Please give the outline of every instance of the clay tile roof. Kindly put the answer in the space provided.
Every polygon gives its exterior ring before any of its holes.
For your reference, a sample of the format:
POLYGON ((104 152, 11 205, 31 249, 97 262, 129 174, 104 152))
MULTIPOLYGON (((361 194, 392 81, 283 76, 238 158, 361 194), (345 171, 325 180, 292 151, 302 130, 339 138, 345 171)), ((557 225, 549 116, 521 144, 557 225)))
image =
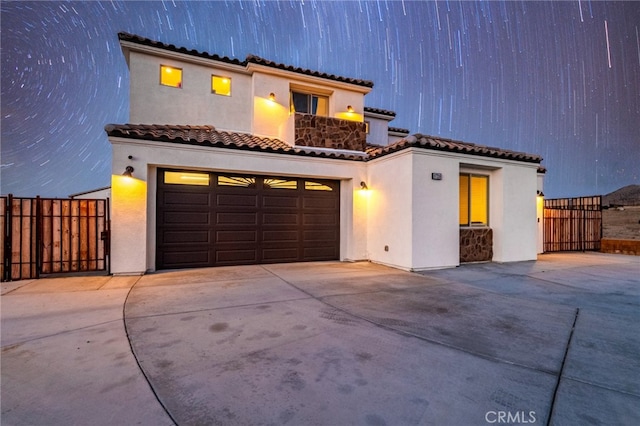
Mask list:
POLYGON ((393 111, 376 108, 368 107, 365 106, 364 109, 365 113, 367 112, 372 113, 394 117, 396 116, 396 113, 393 111))
POLYGON ((218 61, 238 65, 244 65, 244 63, 238 59, 220 56, 216 54, 210 54, 207 52, 202 52, 192 49, 187 49, 183 47, 178 47, 172 44, 168 44, 160 42, 136 35, 124 32, 120 32, 118 35, 119 40, 132 42, 138 44, 162 49, 178 53, 188 54, 189 55, 218 61))
POLYGON ((411 130, 402 128, 394 127, 388 127, 388 132, 402 133, 407 135, 411 132, 409 131, 411 130))
POLYGON ((390 145, 382 147, 370 154, 374 158, 379 157, 401 150, 413 147, 433 150, 455 152, 465 154, 507 159, 512 160, 535 163, 540 163, 543 159, 537 155, 514 151, 498 148, 457 141, 420 134, 415 134, 406 137, 390 145))
POLYGON ((189 55, 228 63, 237 65, 246 66, 250 63, 266 66, 279 69, 316 77, 372 88, 374 84, 372 81, 344 77, 278 63, 265 59, 255 55, 250 55, 243 61, 234 58, 224 57, 217 55, 177 46, 160 42, 136 35, 124 32, 120 32, 118 35, 120 41, 127 41, 138 44, 189 55))
POLYGON ((118 137, 163 142, 247 150, 297 155, 360 161, 367 160, 363 156, 344 152, 316 151, 303 150, 295 148, 283 141, 273 138, 260 137, 245 133, 220 131, 216 130, 213 126, 176 125, 116 124, 110 124, 104 127, 109 137, 118 137))
POLYGON ((265 59, 255 55, 248 55, 245 62, 261 65, 302 74, 338 81, 366 87, 372 88, 374 84, 372 81, 345 77, 320 72, 275 62, 265 59))

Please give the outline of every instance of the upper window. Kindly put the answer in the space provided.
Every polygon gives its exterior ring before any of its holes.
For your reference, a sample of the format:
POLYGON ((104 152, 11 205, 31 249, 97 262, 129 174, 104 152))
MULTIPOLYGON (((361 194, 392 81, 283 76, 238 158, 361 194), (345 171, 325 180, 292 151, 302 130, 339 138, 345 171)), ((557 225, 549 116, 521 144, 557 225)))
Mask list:
POLYGON ((310 114, 322 116, 328 116, 328 108, 329 100, 328 96, 314 94, 294 91, 291 91, 291 111, 294 112, 310 114))
POLYGON ((219 95, 226 96, 231 96, 231 78, 222 76, 212 75, 212 79, 211 83, 212 93, 219 95))
POLYGON ((460 174, 459 186, 460 226, 488 226, 488 189, 489 181, 488 176, 469 174, 460 174))
POLYGON ((181 88, 182 86, 182 69, 164 65, 160 65, 160 84, 163 85, 172 87, 181 88))

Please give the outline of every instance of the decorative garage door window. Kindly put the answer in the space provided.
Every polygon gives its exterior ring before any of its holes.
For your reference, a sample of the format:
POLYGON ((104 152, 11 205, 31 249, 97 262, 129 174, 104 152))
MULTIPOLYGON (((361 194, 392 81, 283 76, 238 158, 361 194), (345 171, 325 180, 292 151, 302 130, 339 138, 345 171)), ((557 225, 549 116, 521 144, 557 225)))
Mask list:
POLYGON ((193 185, 208 186, 210 181, 210 175, 206 173, 184 172, 180 172, 164 171, 164 184, 193 185))
POLYGON ((340 182, 330 180, 214 173, 161 169, 158 173, 156 224, 156 269, 307 261, 339 260, 340 182))

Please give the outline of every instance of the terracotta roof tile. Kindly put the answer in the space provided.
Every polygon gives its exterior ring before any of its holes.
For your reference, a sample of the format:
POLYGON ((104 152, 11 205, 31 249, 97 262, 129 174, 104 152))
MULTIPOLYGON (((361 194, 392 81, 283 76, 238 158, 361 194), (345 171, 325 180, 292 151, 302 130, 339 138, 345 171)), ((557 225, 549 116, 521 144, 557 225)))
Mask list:
POLYGON ((367 144, 365 150, 366 156, 359 155, 342 151, 301 149, 293 147, 283 141, 273 138, 260 137, 245 133, 218 131, 212 126, 123 124, 119 125, 111 124, 104 126, 108 136, 176 143, 238 149, 254 150, 268 152, 359 161, 367 161, 411 147, 441 151, 455 152, 463 154, 499 158, 534 163, 540 163, 543 159, 537 155, 468 143, 419 134, 412 135, 386 146, 367 144))
POLYGON ((143 140, 215 147, 258 151, 297 155, 330 158, 359 161, 367 160, 364 156, 360 155, 328 150, 318 151, 295 148, 283 141, 273 138, 260 137, 245 133, 218 131, 212 126, 176 125, 110 124, 104 127, 109 137, 119 137, 143 140))
POLYGON ((372 113, 394 117, 396 116, 396 113, 393 111, 376 108, 368 107, 365 106, 364 109, 365 113, 370 112, 368 113, 372 113))
POLYGON ((255 55, 248 55, 244 62, 237 59, 217 55, 177 46, 153 40, 140 36, 124 32, 118 33, 119 40, 162 49, 170 51, 232 64, 239 65, 246 67, 250 63, 256 64, 316 77, 372 88, 374 84, 372 81, 344 77, 335 75, 274 62, 255 55))
POLYGON ((388 127, 388 132, 402 133, 408 135, 410 132, 410 130, 402 128, 394 127, 388 127))
POLYGON ((293 66, 274 62, 255 55, 248 55, 245 61, 247 63, 251 63, 261 65, 302 74, 348 83, 372 88, 375 84, 371 81, 351 78, 334 75, 293 66))
POLYGON ((457 141, 427 135, 415 134, 406 137, 390 145, 382 147, 371 154, 375 158, 382 156, 401 150, 412 147, 442 151, 455 152, 464 154, 506 159, 534 163, 539 163, 543 160, 540 156, 521 152, 457 141))

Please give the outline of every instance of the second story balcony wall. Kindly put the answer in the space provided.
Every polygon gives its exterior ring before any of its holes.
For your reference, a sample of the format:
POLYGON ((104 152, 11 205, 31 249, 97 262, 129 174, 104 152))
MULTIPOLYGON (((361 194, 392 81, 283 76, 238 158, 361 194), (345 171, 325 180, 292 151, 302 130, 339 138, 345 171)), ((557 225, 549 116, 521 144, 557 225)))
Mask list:
POLYGON ((366 136, 365 123, 357 121, 352 121, 329 117, 307 114, 295 113, 295 145, 326 148, 365 151, 366 143, 366 136))

